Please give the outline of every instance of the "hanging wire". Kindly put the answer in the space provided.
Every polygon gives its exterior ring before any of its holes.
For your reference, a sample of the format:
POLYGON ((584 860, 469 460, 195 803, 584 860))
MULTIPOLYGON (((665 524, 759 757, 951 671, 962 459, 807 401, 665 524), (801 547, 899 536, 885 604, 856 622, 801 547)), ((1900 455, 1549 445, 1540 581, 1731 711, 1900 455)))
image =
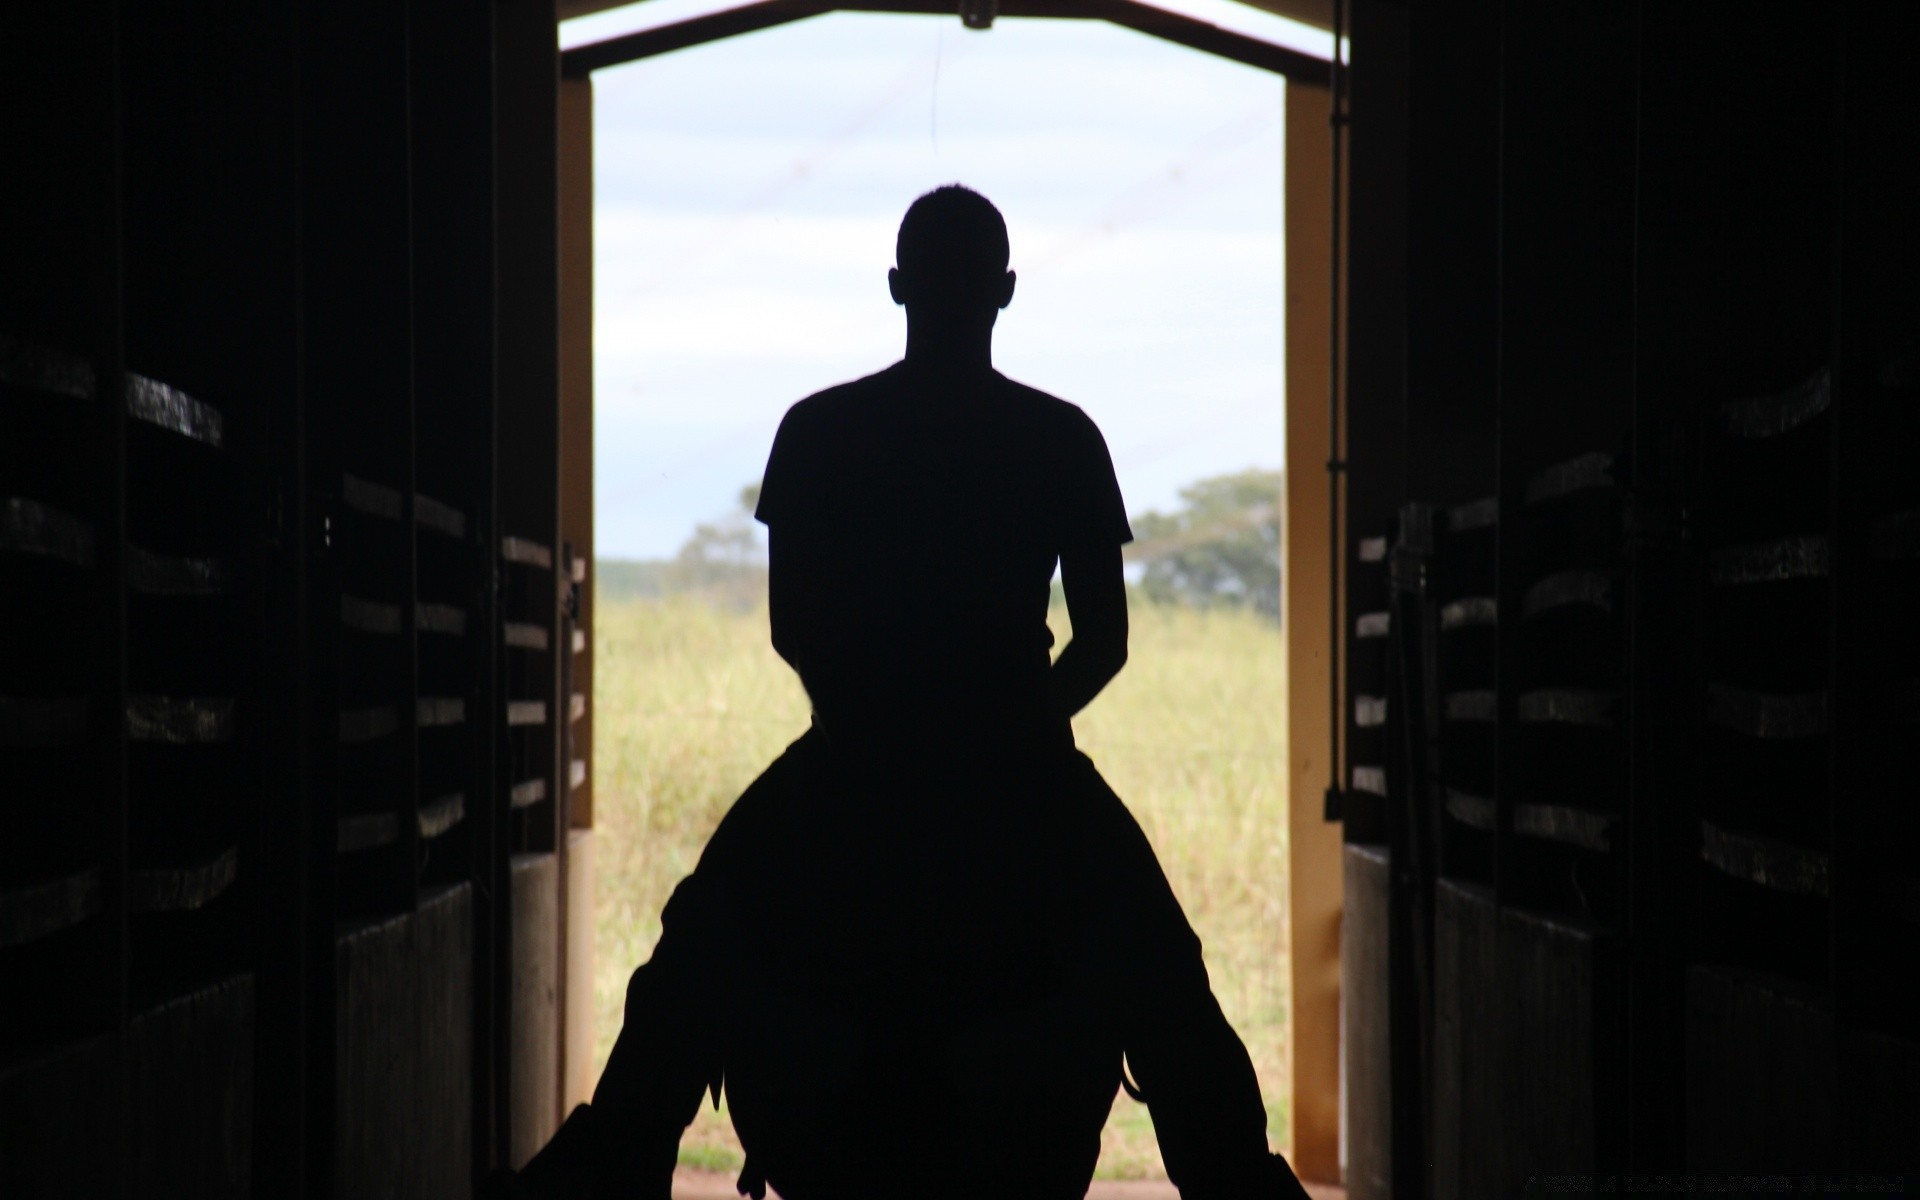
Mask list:
POLYGON ((1333 51, 1329 67, 1332 181, 1331 186, 1329 428, 1328 484, 1329 488, 1329 627, 1330 779, 1325 798, 1325 817, 1330 820, 1344 817, 1342 800, 1345 771, 1342 754, 1345 716, 1342 704, 1342 656, 1344 628, 1341 581, 1343 564, 1341 510, 1343 476, 1346 470, 1341 441, 1342 347, 1343 147, 1347 122, 1344 100, 1345 74, 1346 1, 1334 0, 1333 51))

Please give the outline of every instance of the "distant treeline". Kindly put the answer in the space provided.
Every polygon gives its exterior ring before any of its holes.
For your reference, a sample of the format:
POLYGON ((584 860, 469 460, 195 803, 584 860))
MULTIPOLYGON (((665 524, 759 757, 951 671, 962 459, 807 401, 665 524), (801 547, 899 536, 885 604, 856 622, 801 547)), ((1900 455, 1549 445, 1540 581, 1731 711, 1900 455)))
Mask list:
POLYGON ((1199 480, 1180 490, 1181 506, 1167 515, 1152 510, 1131 519, 1136 540, 1125 549, 1127 562, 1140 566, 1139 587, 1151 600, 1203 607, 1246 607, 1278 623, 1281 613, 1281 540, 1280 515, 1285 476, 1278 470, 1252 469, 1199 480))
MULTIPOLYGON (((682 564, 672 559, 616 559, 602 558, 597 560, 599 595, 610 600, 651 599, 701 590, 701 586, 690 579, 682 564)), ((764 567, 757 573, 764 582, 764 567)), ((708 585, 718 581, 708 580, 708 585)))
MULTIPOLYGON (((1251 470, 1199 480, 1180 491, 1181 506, 1169 514, 1150 511, 1132 518, 1135 540, 1125 551, 1138 592, 1153 601, 1203 607, 1246 607, 1276 622, 1280 619, 1281 552, 1279 515, 1284 476, 1279 471, 1251 470)), ((612 601, 696 594, 733 607, 750 607, 766 596, 766 550, 751 516, 759 488, 750 486, 741 492, 735 510, 713 522, 700 524, 673 559, 599 559, 598 595, 612 601)))
POLYGON ((598 596, 613 601, 697 594, 734 607, 750 607, 765 597, 767 582, 766 549, 751 515, 758 504, 758 484, 743 488, 732 511, 712 522, 700 523, 673 559, 598 559, 598 596))

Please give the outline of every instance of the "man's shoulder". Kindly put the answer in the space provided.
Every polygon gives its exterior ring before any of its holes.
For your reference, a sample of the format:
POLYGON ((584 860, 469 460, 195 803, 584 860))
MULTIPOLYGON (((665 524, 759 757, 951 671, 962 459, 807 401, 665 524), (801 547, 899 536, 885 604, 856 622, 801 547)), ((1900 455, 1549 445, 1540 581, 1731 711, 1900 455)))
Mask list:
POLYGON ((1046 445, 1054 448, 1054 452, 1068 454, 1078 459, 1100 459, 1106 456, 1105 439, 1092 417, 1078 405, 1055 395, 1013 380, 1006 380, 1008 391, 1017 407, 1027 413, 1030 426, 1046 445))
POLYGON ((861 378, 837 384, 808 395, 789 406, 787 421, 810 422, 832 420, 858 410, 879 398, 888 390, 895 367, 890 367, 861 378))
POLYGON ((1001 376, 1007 396, 1015 403, 1052 426, 1072 432, 1097 431, 1097 427, 1090 416, 1078 405, 1035 387, 1001 376))

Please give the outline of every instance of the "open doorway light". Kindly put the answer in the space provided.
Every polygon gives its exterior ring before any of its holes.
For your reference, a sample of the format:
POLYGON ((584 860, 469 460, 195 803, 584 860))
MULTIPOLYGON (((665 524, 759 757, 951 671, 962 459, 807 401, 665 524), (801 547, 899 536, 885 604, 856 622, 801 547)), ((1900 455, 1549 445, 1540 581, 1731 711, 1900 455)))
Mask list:
MULTIPOLYGON (((624 976, 651 950, 661 903, 733 796, 806 725, 805 695, 767 643, 764 613, 663 595, 668 569, 708 526, 711 557, 753 571, 757 549, 737 497, 759 478, 775 426, 794 399, 896 361, 905 326, 884 285, 898 218, 916 194, 953 180, 981 189, 1007 214, 1020 288, 996 335, 996 363, 1006 374, 1080 404, 1104 430, 1135 525, 1193 545, 1272 527, 1276 595, 1278 471, 1283 461, 1283 80, 1097 22, 1003 21, 982 35, 952 19, 836 14, 595 73, 597 583, 595 797, 602 848, 597 928, 599 1060, 617 1031, 624 976), (1210 491, 1195 484, 1265 471, 1210 491)), ((1143 822, 1204 941, 1223 1003, 1257 1058, 1277 1147, 1288 1132, 1281 905, 1285 892, 1286 689, 1283 642, 1274 616, 1245 606, 1140 608, 1132 664, 1076 724, 1079 739, 1143 822)), ((1151 1175, 1159 1169, 1144 1111, 1123 1098, 1111 1124, 1103 1175, 1151 1175)), ((568 44, 667 21, 668 0, 567 23, 568 44), (627 24, 587 32, 577 27, 624 16, 627 24)), ((690 1162, 727 1169, 731 1134, 705 1116, 686 1141, 690 1162)), ((1198 588, 1141 554, 1130 568, 1136 583, 1198 588)))

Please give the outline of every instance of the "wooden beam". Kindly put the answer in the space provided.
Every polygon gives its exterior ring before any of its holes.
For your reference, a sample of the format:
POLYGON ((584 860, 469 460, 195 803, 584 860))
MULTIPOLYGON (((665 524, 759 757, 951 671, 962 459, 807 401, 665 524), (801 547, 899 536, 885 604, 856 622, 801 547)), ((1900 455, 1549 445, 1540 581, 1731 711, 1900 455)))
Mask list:
POLYGON ((561 1096, 562 1112, 589 1098, 593 1087, 593 800, 591 763, 593 758, 594 500, 593 447, 594 411, 593 370, 593 84, 590 78, 562 78, 558 99, 559 151, 560 449, 561 531, 568 575, 560 585, 573 596, 570 620, 562 620, 563 643, 555 648, 564 668, 561 786, 568 789, 567 874, 564 900, 565 990, 561 1096))
POLYGON ((1331 104, 1328 90, 1290 81, 1286 91, 1286 488, 1284 617, 1288 649, 1289 859, 1288 895, 1291 1001, 1288 1010, 1292 1068, 1292 1164, 1302 1180, 1340 1181, 1340 944, 1342 899, 1342 826, 1324 819, 1322 798, 1334 781, 1328 755, 1332 719, 1328 698, 1331 682, 1328 452, 1332 180, 1331 104))
MULTIPOLYGON (((1334 0, 1239 0, 1249 6, 1300 22, 1321 31, 1330 33, 1333 25, 1334 0)), ((614 6, 609 3, 602 6, 609 7, 614 6)))
POLYGON ((593 826, 592 784, 571 779, 573 762, 591 762, 593 663, 591 644, 594 552, 593 395, 593 97, 591 79, 562 79, 559 91, 560 479, 561 537, 569 553, 560 591, 573 594, 572 625, 585 641, 577 650, 570 636, 557 649, 570 695, 561 697, 568 710, 563 724, 568 760, 561 771, 570 790, 571 825, 576 828, 593 826), (579 695, 587 701, 586 711, 575 716, 571 695, 579 695))
MULTIPOLYGON (((1291 19, 1323 31, 1330 31, 1333 23, 1333 0, 1240 0, 1248 6, 1291 19)), ((636 6, 641 0, 559 0, 560 19, 565 20, 623 7, 636 6)), ((957 10, 957 4, 948 4, 946 9, 957 10)))
MULTIPOLYGON (((574 48, 563 55, 563 72, 577 78, 596 70, 836 11, 953 16, 956 10, 951 0, 850 0, 841 4, 818 0, 765 0, 755 3, 574 48)), ((1297 82, 1325 87, 1329 79, 1327 62, 1310 55, 1133 0, 1001 0, 1000 17, 1102 20, 1232 61, 1281 74, 1297 82)))
POLYGON ((767 0, 573 48, 562 53, 562 73, 568 78, 581 78, 599 69, 754 32, 833 11, 835 5, 804 0, 767 0))
POLYGON ((635 4, 639 0, 559 0, 558 9, 559 17, 562 21, 635 4))

